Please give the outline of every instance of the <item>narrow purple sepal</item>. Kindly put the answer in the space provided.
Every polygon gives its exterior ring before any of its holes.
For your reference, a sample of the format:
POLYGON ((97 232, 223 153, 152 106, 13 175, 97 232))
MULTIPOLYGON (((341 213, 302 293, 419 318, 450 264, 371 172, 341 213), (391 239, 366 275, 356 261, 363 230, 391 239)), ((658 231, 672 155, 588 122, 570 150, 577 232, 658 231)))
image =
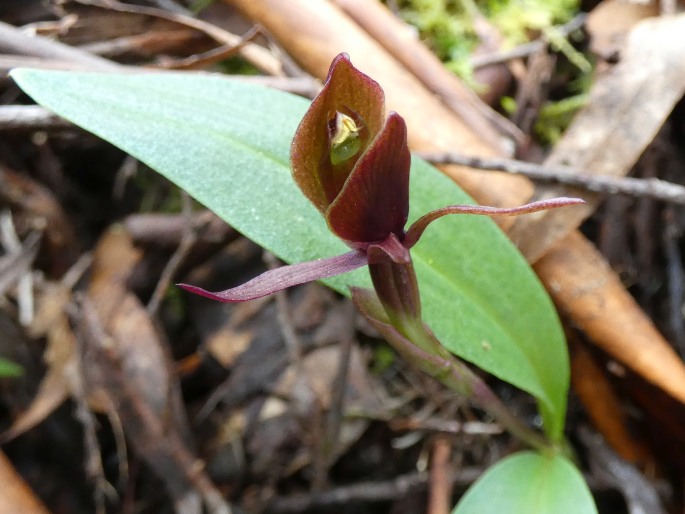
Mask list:
POLYGON ((426 214, 413 223, 409 229, 403 242, 404 246, 408 249, 412 248, 418 241, 429 224, 443 216, 451 214, 470 214, 492 216, 513 216, 541 211, 566 206, 582 204, 586 202, 580 198, 562 197, 559 197, 550 199, 538 201, 512 208, 501 208, 489 206, 473 205, 454 205, 434 210, 426 214))
POLYGON ((241 302, 266 296, 275 292, 294 286, 309 282, 342 274, 359 268, 367 264, 367 255, 361 251, 354 251, 337 256, 323 259, 284 266, 268 271, 241 285, 230 289, 218 292, 210 292, 196 286, 185 284, 178 284, 178 286, 188 291, 217 301, 230 303, 241 302))

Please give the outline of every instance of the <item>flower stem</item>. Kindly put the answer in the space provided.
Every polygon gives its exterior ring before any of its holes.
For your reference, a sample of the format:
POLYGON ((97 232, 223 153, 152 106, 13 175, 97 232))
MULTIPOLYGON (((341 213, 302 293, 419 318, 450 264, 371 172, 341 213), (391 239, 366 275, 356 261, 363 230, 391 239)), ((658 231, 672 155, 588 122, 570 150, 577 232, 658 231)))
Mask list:
POLYGON ((484 381, 463 362, 449 352, 422 321, 420 315, 420 303, 415 272, 411 260, 407 263, 397 263, 389 259, 382 262, 370 263, 369 268, 375 289, 387 316, 389 325, 385 325, 382 321, 372 322, 400 354, 410 363, 433 377, 450 389, 471 400, 494 418, 508 431, 520 440, 538 451, 547 452, 555 450, 558 445, 517 418, 484 381))

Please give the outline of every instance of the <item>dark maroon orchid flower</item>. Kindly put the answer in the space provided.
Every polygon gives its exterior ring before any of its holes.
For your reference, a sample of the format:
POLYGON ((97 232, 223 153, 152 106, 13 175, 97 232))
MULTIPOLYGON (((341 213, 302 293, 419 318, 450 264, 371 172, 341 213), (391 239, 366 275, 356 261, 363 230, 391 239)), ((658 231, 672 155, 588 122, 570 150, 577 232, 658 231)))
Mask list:
POLYGON ((474 400, 515 434, 535 448, 548 448, 551 443, 513 416, 482 379, 444 347, 422 320, 419 291, 410 251, 431 222, 447 214, 515 215, 584 202, 574 198, 557 198, 508 209, 473 205, 454 205, 432 211, 420 218, 405 231, 409 207, 409 182, 410 160, 405 121, 394 111, 384 118, 384 94, 378 83, 354 68, 346 54, 341 54, 333 60, 325 85, 305 115, 296 132, 291 151, 293 177, 304 194, 322 213, 331 231, 346 243, 353 251, 335 257, 281 267, 267 272, 240 286, 220 292, 209 292, 194 286, 181 285, 184 289, 223 302, 238 302, 261 297, 288 287, 344 273, 368 264, 374 290, 351 287, 352 298, 359 311, 403 357, 453 390, 474 400))
POLYGON ((393 264, 411 267, 410 248, 416 244, 429 223, 442 216, 455 213, 494 215, 514 215, 583 202, 577 199, 561 198, 528 204, 518 208, 504 209, 471 205, 455 205, 433 211, 420 218, 405 232, 409 206, 409 186, 410 154, 407 142, 407 129, 403 118, 393 111, 384 118, 384 94, 379 84, 353 67, 347 55, 342 53, 333 60, 324 88, 312 103, 296 131, 291 150, 292 171, 294 179, 304 194, 324 216, 331 231, 354 250, 341 256, 287 266, 266 272, 245 284, 220 292, 209 292, 195 286, 181 285, 184 289, 223 302, 239 302, 261 297, 292 286, 344 273, 369 264, 375 288, 386 310, 399 311, 416 316, 420 315, 418 291, 412 271, 409 277, 402 278, 399 291, 389 287, 390 276, 398 273, 393 264))

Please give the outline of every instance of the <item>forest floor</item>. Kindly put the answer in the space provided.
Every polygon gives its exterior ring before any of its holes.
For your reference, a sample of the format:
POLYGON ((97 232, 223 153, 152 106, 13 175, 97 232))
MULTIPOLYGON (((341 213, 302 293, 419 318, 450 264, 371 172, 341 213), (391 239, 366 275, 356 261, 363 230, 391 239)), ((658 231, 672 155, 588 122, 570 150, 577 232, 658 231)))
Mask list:
MULTIPOLYGON (((76 514, 96 512, 139 513, 220 511, 227 501, 234 513, 448 513, 463 492, 494 463, 524 446, 479 408, 403 361, 344 297, 316 282, 243 304, 221 304, 180 291, 175 282, 200 283, 214 290, 244 281, 281 263, 273 256, 196 203, 156 172, 103 140, 39 108, 10 80, 9 69, 21 67, 108 71, 116 63, 126 70, 232 73, 313 99, 334 54, 348 50, 359 69, 371 69, 386 89, 389 110, 409 112, 418 87, 441 105, 439 113, 422 125, 407 113, 411 147, 455 176, 492 176, 492 191, 481 191, 478 180, 462 186, 476 198, 504 198, 494 169, 524 176, 512 199, 534 190, 539 195, 581 195, 589 204, 578 212, 507 227, 556 304, 569 343, 571 378, 566 433, 601 514, 683 512, 685 471, 685 280, 683 252, 685 189, 685 63, 685 19, 671 3, 588 2, 559 28, 524 31, 528 40, 506 48, 497 27, 482 19, 467 81, 481 83, 476 96, 448 71, 425 58, 426 49, 392 10, 410 2, 387 2, 389 9, 355 9, 354 1, 215 1, 195 15, 173 0, 122 3, 99 0, 4 0, 0 6, 0 357, 5 359, 0 387, 0 513, 43 512, 76 514), (431 130, 448 132, 448 146, 432 139, 431 130)), ((540 424, 535 399, 505 382, 479 372, 512 411, 532 427, 540 424)))

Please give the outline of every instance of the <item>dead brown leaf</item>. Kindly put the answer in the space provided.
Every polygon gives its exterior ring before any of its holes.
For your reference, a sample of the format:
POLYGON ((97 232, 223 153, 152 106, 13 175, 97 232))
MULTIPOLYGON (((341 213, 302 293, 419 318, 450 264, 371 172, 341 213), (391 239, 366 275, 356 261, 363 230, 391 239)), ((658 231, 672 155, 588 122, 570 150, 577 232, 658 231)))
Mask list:
POLYGON ((48 514, 48 511, 16 471, 3 452, 0 451, 0 479, 0 514, 48 514))
POLYGON ((40 297, 37 314, 30 328, 31 337, 47 337, 47 347, 43 357, 48 369, 30 406, 15 419, 9 429, 2 433, 0 440, 7 441, 19 436, 40 423, 68 398, 72 390, 70 379, 75 372, 76 343, 67 318, 66 309, 71 300, 71 293, 68 288, 56 285, 49 285, 40 297))
POLYGON ((214 513, 229 513, 230 509, 203 470, 203 465, 194 455, 190 447, 190 434, 171 358, 144 306, 127 288, 126 282, 141 253, 133 247, 129 237, 121 227, 115 227, 104 235, 94 254, 93 274, 87 297, 82 300, 79 324, 79 355, 85 389, 89 394, 106 398, 106 402, 130 443, 136 451, 165 483, 179 513, 201 513, 201 501, 214 513))
MULTIPOLYGON (((65 16, 75 15, 71 22, 59 29, 59 36, 72 44, 83 44, 87 42, 108 42, 92 50, 116 52, 135 52, 139 55, 157 55, 161 52, 182 54, 187 56, 199 52, 207 52, 216 48, 217 44, 229 48, 235 48, 238 53, 267 75, 280 76, 284 75, 280 61, 260 46, 243 41, 241 37, 231 33, 220 27, 196 18, 156 8, 127 4, 113 0, 58 0, 65 16)), ((203 60, 201 64, 211 64, 213 59, 203 60)))
POLYGON ((300 363, 293 363, 284 371, 274 389, 274 395, 265 400, 259 412, 259 422, 248 443, 248 449, 251 453, 251 465, 256 472, 266 473, 274 464, 275 456, 292 446, 294 440, 300 439, 301 450, 287 463, 285 473, 290 474, 320 458, 317 452, 326 452, 324 459, 330 463, 348 450, 368 426, 369 422, 365 417, 345 416, 351 413, 363 413, 367 416, 381 416, 385 411, 378 393, 380 389, 370 375, 366 363, 358 346, 352 346, 344 390, 342 424, 337 441, 324 441, 326 430, 324 412, 337 408, 333 398, 342 350, 341 345, 332 345, 309 352, 300 363))
POLYGON ((595 426, 610 446, 624 459, 638 466, 642 469, 654 467, 654 459, 644 442, 636 437, 631 432, 627 417, 617 394, 610 383, 605 373, 582 342, 576 341, 571 348, 572 384, 574 390, 582 402, 595 426))
POLYGON ((595 247, 575 231, 556 246, 533 266, 564 314, 573 320, 574 324, 592 337, 593 342, 605 351, 681 402, 685 402, 685 367, 670 345, 656 329, 631 296, 627 294, 618 276, 612 272, 595 247))
MULTIPOLYGON (((681 36, 685 30, 685 14, 675 17, 663 17, 643 21, 630 33, 620 62, 610 71, 599 77, 593 86, 586 107, 576 117, 545 162, 549 166, 567 165, 574 169, 597 175, 625 176, 655 136, 685 91, 685 40, 681 36)), ((576 208, 548 211, 531 216, 518 218, 507 233, 531 263, 537 261, 551 245, 567 235, 595 210, 600 201, 600 197, 585 194, 588 205, 576 208)), ((579 191, 560 186, 539 187, 537 197, 578 195, 579 191)))
POLYGON ((604 59, 613 59, 624 46, 626 36, 636 24, 648 17, 653 17, 659 14, 658 2, 627 2, 623 0, 603 0, 589 14, 586 23, 586 27, 590 36, 590 47, 593 52, 604 59))
POLYGON ((48 272, 54 276, 61 276, 74 262, 78 254, 76 236, 70 221, 55 195, 52 191, 30 178, 0 165, 0 205, 6 206, 12 209, 19 234, 34 230, 43 232, 42 252, 46 254, 44 261, 51 263, 48 272))
POLYGON ((37 231, 28 236, 26 240, 20 245, 17 241, 16 248, 8 249, 7 254, 0 257, 0 294, 4 294, 8 289, 19 281, 28 273, 29 273, 38 252, 41 236, 37 231))

